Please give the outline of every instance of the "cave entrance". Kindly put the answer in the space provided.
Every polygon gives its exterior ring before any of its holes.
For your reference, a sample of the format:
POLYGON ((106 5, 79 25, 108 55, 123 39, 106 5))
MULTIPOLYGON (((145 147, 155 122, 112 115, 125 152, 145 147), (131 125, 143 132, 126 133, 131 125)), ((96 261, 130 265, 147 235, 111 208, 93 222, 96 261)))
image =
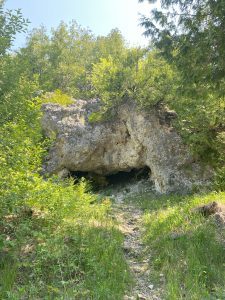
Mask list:
POLYGON ((106 176, 107 180, 109 183, 109 185, 119 185, 124 184, 131 183, 145 179, 149 179, 150 173, 150 169, 147 167, 142 167, 144 168, 136 169, 132 169, 128 171, 120 171, 116 173, 112 174, 106 176))
POLYGON ((116 173, 105 175, 100 175, 93 172, 75 171, 70 172, 70 176, 72 176, 76 181, 82 179, 80 178, 85 178, 90 181, 93 185, 94 189, 101 189, 108 186, 118 186, 135 183, 135 182, 143 180, 148 180, 151 172, 149 167, 145 166, 146 167, 138 168, 139 169, 134 168, 126 171, 120 171, 116 173))

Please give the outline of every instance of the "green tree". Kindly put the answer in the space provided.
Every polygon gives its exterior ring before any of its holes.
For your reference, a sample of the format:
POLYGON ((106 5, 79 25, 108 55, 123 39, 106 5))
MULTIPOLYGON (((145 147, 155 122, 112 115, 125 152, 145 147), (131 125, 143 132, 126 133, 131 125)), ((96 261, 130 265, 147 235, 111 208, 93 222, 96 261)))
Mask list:
POLYGON ((17 33, 20 32, 24 32, 26 28, 28 21, 25 19, 23 17, 20 10, 5 10, 4 7, 4 3, 6 2, 1 0, 0 3, 0 56, 4 55, 8 49, 10 49, 17 33))
POLYGON ((24 97, 19 94, 18 89, 22 84, 24 89, 25 87, 23 84, 24 80, 20 76, 22 70, 20 64, 17 63, 15 55, 9 53, 10 48, 17 33, 25 30, 27 25, 27 21, 22 16, 20 10, 13 11, 4 9, 4 1, 1 1, 0 4, 0 79, 0 124, 10 120, 14 118, 15 115, 19 115, 25 109, 24 102, 24 97))
MULTIPOLYGON (((173 100, 175 83, 175 71, 158 55, 157 51, 152 51, 148 52, 146 49, 136 48, 130 48, 123 52, 118 61, 118 58, 113 59, 110 55, 107 59, 103 57, 98 63, 94 64, 91 76, 91 81, 94 88, 94 96, 100 98, 104 104, 101 113, 106 116, 113 116, 119 104, 125 101, 133 101, 143 108, 150 108, 156 104, 157 102, 164 101, 168 102, 173 100)), ((99 120, 99 115, 95 115, 92 119, 93 120, 99 120)))
POLYGON ((89 87, 86 79, 86 75, 91 67, 93 53, 92 49, 93 49, 94 38, 90 31, 82 28, 75 22, 72 22, 70 26, 62 22, 61 22, 57 29, 52 29, 51 35, 48 36, 44 27, 42 27, 33 31, 28 38, 26 47, 20 50, 19 57, 22 65, 26 65, 24 72, 31 79, 37 76, 41 89, 45 91, 53 91, 56 89, 60 89, 64 92, 76 97, 84 96, 89 87))
POLYGON ((19 62, 23 67, 24 74, 31 80, 37 77, 40 85, 43 90, 47 89, 51 84, 51 79, 49 70, 51 66, 49 56, 50 40, 47 34, 46 28, 42 27, 32 30, 32 31, 27 38, 27 47, 23 48, 18 52, 17 57, 19 62))
POLYGON ((95 37, 90 30, 83 28, 74 21, 68 25, 63 22, 55 29, 52 29, 51 34, 48 36, 44 27, 39 28, 32 31, 28 38, 26 47, 20 50, 18 57, 22 66, 24 66, 24 74, 31 80, 37 77, 41 89, 45 91, 53 91, 59 89, 68 94, 76 98, 90 98, 92 95, 92 86, 89 79, 94 64, 98 63, 103 58, 108 59, 110 55, 113 59, 120 60, 126 48, 125 41, 121 34, 117 29, 113 30, 105 37, 101 36, 95 37))
POLYGON ((99 36, 97 37, 94 49, 94 54, 95 62, 99 61, 100 58, 106 58, 106 59, 110 56, 114 59, 120 60, 121 56, 124 52, 127 47, 124 38, 121 33, 118 29, 114 29, 106 36, 99 36))
MULTIPOLYGON (((221 0, 216 1, 212 0, 160 0, 161 8, 152 10, 150 17, 144 16, 141 23, 145 29, 145 35, 151 37, 152 42, 159 50, 161 54, 179 73, 179 80, 176 92, 176 99, 171 103, 180 115, 179 126, 187 140, 198 157, 214 164, 225 161, 223 155, 225 148, 225 139, 223 133, 225 129, 225 63, 224 59, 225 53, 225 2, 221 0)), ((154 0, 148 0, 149 3, 154 3, 154 0)))
MULTIPOLYGON (((146 28, 145 35, 150 36, 153 42, 161 51, 166 58, 176 64, 186 81, 193 84, 204 83, 212 83, 211 89, 219 90, 224 96, 224 86, 225 64, 224 58, 225 54, 225 2, 221 0, 216 1, 212 0, 161 0, 161 9, 153 9, 150 17, 143 17, 141 24, 146 28)), ((149 3, 154 3, 154 0, 148 0, 149 3)), ((144 0, 140 0, 142 3, 144 0)))

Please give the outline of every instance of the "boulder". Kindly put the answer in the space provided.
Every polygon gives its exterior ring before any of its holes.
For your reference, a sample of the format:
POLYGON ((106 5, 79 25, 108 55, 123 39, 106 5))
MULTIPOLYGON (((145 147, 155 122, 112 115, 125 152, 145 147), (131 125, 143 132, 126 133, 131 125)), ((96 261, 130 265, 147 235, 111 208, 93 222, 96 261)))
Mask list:
POLYGON ((153 181, 156 190, 161 193, 178 192, 184 192, 190 190, 193 185, 199 184, 206 179, 204 172, 199 164, 195 162, 181 138, 175 130, 171 123, 172 119, 176 118, 176 113, 167 109, 166 107, 154 108, 150 111, 139 110, 134 103, 122 104, 118 109, 116 115, 113 120, 98 122, 94 123, 89 121, 89 118, 92 113, 98 111, 101 103, 97 98, 92 100, 77 100, 72 104, 68 106, 61 106, 57 104, 44 104, 42 108, 43 113, 42 126, 45 134, 50 137, 55 136, 55 141, 50 150, 44 168, 44 172, 66 176, 71 171, 91 172, 97 174, 104 175, 114 174, 121 171, 127 172, 133 169, 141 169, 147 166, 150 170, 149 178, 153 181))
POLYGON ((216 224, 224 229, 225 225, 225 205, 215 201, 212 202, 193 209, 193 212, 196 212, 201 214, 205 217, 209 217, 212 216, 216 222, 216 224))

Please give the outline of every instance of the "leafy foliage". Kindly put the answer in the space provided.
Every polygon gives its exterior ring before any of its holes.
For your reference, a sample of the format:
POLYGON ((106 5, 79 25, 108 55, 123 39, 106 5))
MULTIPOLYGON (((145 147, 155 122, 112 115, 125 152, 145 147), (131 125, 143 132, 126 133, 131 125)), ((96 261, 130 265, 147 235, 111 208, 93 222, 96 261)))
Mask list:
MULTIPOLYGON (((224 168, 219 167, 224 164, 225 139, 224 130, 225 107, 224 96, 224 3, 220 1, 197 1, 162 0, 162 7, 166 12, 153 11, 153 19, 143 18, 143 24, 152 36, 156 49, 129 48, 116 28, 105 37, 96 37, 88 30, 73 22, 69 25, 62 23, 48 35, 44 27, 34 30, 28 38, 27 45, 15 54, 9 52, 16 33, 25 30, 27 23, 19 11, 5 11, 3 0, 0 4, 0 208, 0 299, 121 299, 131 280, 121 247, 123 239, 112 218, 110 201, 92 193, 86 181, 74 184, 72 179, 60 180, 56 177, 46 178, 41 177, 41 164, 50 142, 43 138, 40 126, 40 104, 48 102, 68 105, 74 102, 71 97, 80 98, 100 97, 103 103, 101 110, 90 115, 91 122, 101 121, 115 115, 118 106, 125 101, 134 101, 140 108, 147 109, 162 101, 175 108, 179 115, 177 125, 198 159, 209 162, 219 169, 215 185, 216 190, 224 189, 224 168)), ((192 216, 191 209, 201 201, 214 200, 218 194, 212 194, 204 198, 169 198, 156 213, 151 211, 160 201, 146 203, 148 210, 145 217, 146 245, 156 253, 155 267, 166 274, 168 299, 181 299, 183 290, 188 298, 199 299, 214 295, 223 297, 222 288, 224 250, 218 240, 214 224, 192 216), (171 231, 182 231, 183 237, 175 243, 168 238, 171 231)), ((224 199, 222 192, 219 196, 224 199)))
MULTIPOLYGON (((40 95, 49 89, 41 90, 44 86, 43 71, 31 73, 27 66, 25 56, 23 65, 21 56, 1 53, 0 62, 0 72, 1 76, 0 87, 0 160, 1 165, 0 174, 0 299, 22 299, 26 298, 59 299, 120 299, 130 282, 130 277, 126 263, 124 259, 121 246, 123 238, 110 215, 110 201, 106 199, 101 199, 89 191, 88 184, 83 181, 75 184, 71 178, 63 181, 56 177, 46 178, 41 177, 42 161, 50 142, 43 138, 40 123, 41 114, 40 105, 44 100, 65 105, 71 104, 71 97, 58 90, 50 94, 50 98, 41 99, 40 95)), ((42 50, 34 42, 36 53, 42 58, 42 50)), ((4 20, 4 13, 0 9, 0 20, 4 20)), ((42 62, 38 61, 36 67, 42 67, 42 62)), ((47 83, 51 82, 50 73, 47 83)), ((4 26, 3 31, 8 29, 4 26)), ((9 43, 4 47, 9 47, 9 43)))
POLYGON ((92 88, 89 81, 89 76, 91 72, 93 63, 97 62, 101 58, 106 58, 110 55, 116 58, 118 54, 125 49, 124 41, 118 30, 114 30, 106 37, 101 37, 95 38, 89 30, 81 28, 75 21, 69 26, 62 22, 57 29, 52 30, 51 36, 48 36, 44 27, 34 30, 28 39, 27 46, 20 51, 19 58, 20 64, 25 65, 24 72, 31 80, 36 75, 41 89, 51 92, 58 88, 63 92, 74 97, 90 98, 92 88))
POLYGON ((8 49, 12 46, 12 42, 14 41, 15 36, 17 32, 24 32, 27 24, 29 24, 27 20, 23 18, 21 11, 19 9, 14 11, 12 10, 4 10, 4 2, 6 1, 1 1, 0 4, 0 57, 5 54, 8 49))
MULTIPOLYGON (((157 48, 169 64, 177 69, 179 82, 177 82, 176 97, 171 106, 175 109, 180 117, 178 126, 186 140, 190 144, 195 155, 202 160, 213 165, 219 165, 224 164, 224 138, 221 134, 224 130, 225 114, 224 81, 225 67, 223 58, 225 54, 224 15, 225 8, 224 1, 187 1, 171 0, 167 1, 161 0, 161 9, 153 9, 150 17, 144 16, 141 23, 145 29, 145 35, 151 37, 153 43, 157 48)), ((151 3, 155 2, 150 0, 151 3)))
POLYGON ((143 241, 147 248, 146 250, 152 258, 150 267, 153 269, 149 276, 149 281, 154 284, 155 289, 162 288, 164 291, 163 299, 220 299, 224 299, 224 283, 223 279, 225 275, 224 264, 224 232, 218 225, 215 220, 214 216, 205 217, 197 212, 196 208, 203 205, 216 201, 221 204, 225 204, 225 194, 213 192, 208 194, 198 194, 186 196, 186 197, 177 195, 163 196, 145 193, 131 200, 144 210, 143 223, 145 229, 144 232, 143 241))
MULTIPOLYGON (((167 1, 161 0, 161 9, 154 9, 150 18, 144 16, 141 23, 146 29, 145 34, 152 37, 154 43, 162 52, 165 56, 177 66, 187 83, 187 85, 204 83, 209 84, 213 83, 216 90, 220 87, 220 93, 223 89, 225 67, 223 58, 225 53, 224 38, 224 26, 225 16, 224 18, 225 6, 223 0, 217 1, 206 0, 195 1, 193 0, 189 1, 171 0, 167 1)), ((149 3, 154 2, 150 0, 149 3)))
POLYGON ((71 97, 61 92, 63 91, 60 90, 55 90, 54 93, 48 93, 41 97, 41 102, 44 103, 54 103, 66 106, 70 104, 74 103, 74 102, 71 97))
POLYGON ((157 103, 161 101, 165 101, 169 102, 173 100, 175 81, 175 73, 172 69, 163 59, 159 58, 158 53, 153 51, 146 53, 145 49, 134 48, 125 50, 119 61, 111 58, 105 59, 101 59, 100 62, 94 65, 91 77, 91 82, 94 88, 94 95, 101 98, 104 103, 103 112, 106 112, 112 115, 118 105, 125 101, 131 101, 136 102, 141 108, 150 108, 157 103))

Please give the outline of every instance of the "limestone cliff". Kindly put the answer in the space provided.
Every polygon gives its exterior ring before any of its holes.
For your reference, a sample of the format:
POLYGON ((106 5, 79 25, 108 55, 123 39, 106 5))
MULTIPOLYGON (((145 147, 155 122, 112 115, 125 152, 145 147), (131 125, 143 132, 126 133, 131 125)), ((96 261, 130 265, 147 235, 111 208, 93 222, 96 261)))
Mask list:
POLYGON ((117 116, 114 120, 97 123, 89 123, 89 117, 91 113, 98 110, 100 103, 97 99, 88 101, 78 100, 73 104, 67 107, 54 104, 45 104, 42 109, 43 113, 42 125, 46 135, 51 136, 53 132, 56 136, 55 142, 50 150, 48 158, 44 168, 47 173, 65 174, 70 171, 85 171, 103 175, 112 174, 121 171, 128 171, 132 169, 138 169, 147 166, 151 169, 150 178, 155 183, 155 188, 158 192, 165 193, 176 191, 188 191, 194 184, 198 184, 204 177, 200 166, 194 162, 187 148, 171 124, 171 119, 177 115, 163 107, 153 109, 147 112, 138 109, 135 105, 130 103, 122 105, 118 108, 117 116))

